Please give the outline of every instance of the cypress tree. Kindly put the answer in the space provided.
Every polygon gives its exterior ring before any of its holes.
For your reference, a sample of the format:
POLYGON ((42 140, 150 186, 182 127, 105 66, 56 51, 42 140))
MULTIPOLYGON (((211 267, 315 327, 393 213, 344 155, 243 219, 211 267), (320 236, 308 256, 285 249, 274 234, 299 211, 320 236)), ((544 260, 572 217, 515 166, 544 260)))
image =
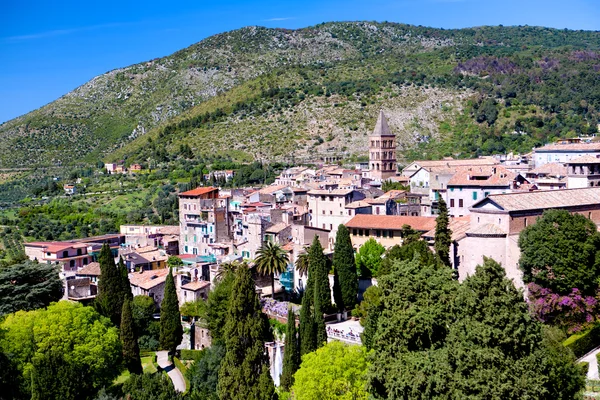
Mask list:
POLYGON ((178 300, 174 280, 171 269, 169 269, 169 273, 166 278, 163 301, 162 300, 160 315, 160 332, 159 345, 161 349, 168 350, 171 354, 175 352, 177 346, 181 343, 183 336, 183 331, 181 323, 181 319, 178 300))
POLYGON ((141 364, 139 347, 133 324, 131 305, 130 300, 126 297, 123 303, 120 330, 120 339, 122 344, 123 358, 125 365, 131 374, 141 374, 143 370, 141 364))
POLYGON ((99 256, 99 263, 101 272, 98 283, 98 294, 95 301, 96 307, 99 313, 109 318, 113 324, 117 326, 120 324, 122 307, 124 298, 123 293, 123 288, 121 274, 119 270, 116 266, 109 246, 106 242, 102 247, 99 256))
POLYGON ((285 391, 289 391, 293 385, 295 372, 297 371, 300 365, 300 350, 298 342, 297 331, 295 320, 295 314, 290 306, 288 312, 288 319, 286 332, 282 374, 280 380, 281 387, 285 391))
POLYGON ((133 300, 133 293, 131 289, 128 275, 128 271, 126 266, 122 258, 123 257, 119 257, 118 268, 121 279, 122 291, 123 296, 131 301, 133 300))
POLYGON ((227 321, 225 325, 225 341, 226 353, 220 368, 217 389, 220 400, 244 399, 270 400, 274 393, 274 386, 269 371, 269 362, 265 351, 264 340, 267 329, 267 322, 263 316, 255 288, 255 284, 246 265, 242 265, 235 273, 235 278, 227 312, 227 321))
POLYGON ((447 206, 444 200, 440 197, 439 204, 439 214, 436 220, 436 226, 434 240, 435 241, 434 245, 435 251, 442 263, 447 266, 450 266, 450 256, 451 234, 449 227, 449 219, 447 206))
POLYGON ((313 242, 309 250, 309 259, 310 271, 313 275, 314 292, 315 300, 315 307, 317 304, 316 300, 318 297, 319 301, 318 304, 321 310, 326 311, 331 307, 331 292, 328 273, 327 260, 323 252, 323 249, 317 236, 315 235, 313 242))
POLYGON ((316 350, 316 333, 313 314, 314 300, 314 288, 313 277, 314 275, 309 269, 308 274, 307 285, 302 300, 300 314, 299 339, 300 343, 300 350, 301 356, 316 350))
POLYGON ((337 294, 336 303, 339 310, 348 309, 352 309, 356 305, 358 290, 358 279, 354 256, 354 251, 352 245, 349 230, 342 224, 338 227, 333 258, 334 273, 336 277, 334 285, 334 295, 337 294))

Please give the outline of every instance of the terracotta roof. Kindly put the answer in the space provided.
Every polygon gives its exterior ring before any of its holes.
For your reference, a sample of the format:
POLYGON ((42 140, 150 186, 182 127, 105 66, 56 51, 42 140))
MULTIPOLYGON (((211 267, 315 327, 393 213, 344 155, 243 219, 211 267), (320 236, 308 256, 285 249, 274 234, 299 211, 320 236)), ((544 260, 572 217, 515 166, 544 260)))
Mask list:
POLYGON ((265 233, 272 233, 277 234, 279 233, 291 225, 289 225, 283 222, 280 222, 266 229, 265 233))
POLYGON ((82 275, 99 276, 101 275, 100 264, 97 262, 92 262, 87 265, 80 269, 80 270, 76 272, 76 275, 80 276, 82 275))
POLYGON ((528 174, 535 174, 539 175, 541 174, 545 175, 558 176, 567 176, 567 168, 564 164, 560 163, 547 163, 534 169, 528 172, 528 174))
POLYGON ((357 201, 355 201, 350 203, 345 206, 345 208, 350 209, 354 209, 367 207, 371 207, 371 204, 365 201, 361 200, 357 201))
POLYGON ((478 209, 480 205, 490 201, 494 203, 503 210, 508 211, 518 211, 573 207, 589 205, 600 205, 600 187, 589 187, 591 188, 551 190, 527 192, 500 194, 492 194, 473 205, 472 209, 478 209))
POLYGON ((258 202, 254 202, 252 203, 248 203, 239 205, 242 207, 265 207, 270 206, 272 205, 268 203, 258 202))
MULTIPOLYGON (((458 217, 450 218, 449 224, 449 228, 451 231, 451 241, 457 241, 465 237, 467 232, 470 227, 470 216, 464 216, 462 217, 458 217)), ((429 231, 423 234, 422 237, 427 238, 433 239, 435 236, 435 227, 429 231)))
POLYGON ((44 248, 45 252, 55 253, 67 249, 71 248, 75 249, 80 248, 86 248, 89 246, 83 243, 61 242, 31 242, 29 243, 25 243, 25 246, 40 247, 44 248))
POLYGON ((407 193, 407 191, 403 190, 389 190, 381 196, 378 198, 388 198, 395 199, 402 196, 402 195, 407 193))
POLYGON ((260 189, 258 192, 262 194, 271 194, 277 191, 284 189, 288 187, 287 185, 271 185, 273 186, 268 186, 260 189))
POLYGON ((385 116, 382 109, 380 111, 373 133, 369 136, 386 136, 393 135, 390 130, 385 116))
POLYGON ((294 248, 294 243, 291 241, 281 247, 283 250, 289 252, 293 250, 294 248))
POLYGON ((311 190, 307 193, 310 195, 323 195, 344 196, 352 192, 355 189, 336 189, 332 190, 311 190))
POLYGON ((163 269, 153 270, 149 270, 141 272, 136 272, 129 274, 130 284, 141 288, 147 290, 152 288, 162 283, 164 283, 169 272, 168 267, 163 269))
POLYGON ((184 192, 178 194, 181 196, 198 196, 213 192, 214 191, 218 191, 219 189, 218 188, 210 187, 198 187, 198 188, 184 192))
POLYGON ((578 143, 556 144, 549 144, 539 148, 534 149, 535 152, 558 151, 600 151, 600 142, 593 142, 591 143, 578 143))
POLYGON ((205 281, 199 280, 194 282, 190 282, 182 286, 181 288, 187 290, 196 291, 204 288, 210 286, 210 281, 205 281))
POLYGON ((566 163, 568 164, 600 164, 600 158, 590 155, 585 155, 571 160, 566 163))
POLYGON ((498 165, 499 163, 497 160, 491 157, 481 157, 483 158, 471 159, 455 159, 433 160, 424 160, 414 161, 414 165, 415 164, 423 168, 451 168, 463 166, 470 166, 493 165, 498 165))
POLYGON ((404 224, 409 225, 416 230, 425 232, 435 228, 436 222, 436 217, 397 216, 379 215, 366 215, 357 215, 345 224, 349 228, 384 229, 393 229, 400 230, 404 224))
POLYGON ((471 166, 469 167, 459 167, 454 175, 448 182, 447 186, 510 186, 516 177, 515 173, 509 171, 505 168, 501 166, 471 166))
POLYGON ((506 235, 506 232, 499 226, 495 224, 490 223, 484 224, 476 227, 472 230, 467 231, 467 235, 480 236, 497 236, 506 235))

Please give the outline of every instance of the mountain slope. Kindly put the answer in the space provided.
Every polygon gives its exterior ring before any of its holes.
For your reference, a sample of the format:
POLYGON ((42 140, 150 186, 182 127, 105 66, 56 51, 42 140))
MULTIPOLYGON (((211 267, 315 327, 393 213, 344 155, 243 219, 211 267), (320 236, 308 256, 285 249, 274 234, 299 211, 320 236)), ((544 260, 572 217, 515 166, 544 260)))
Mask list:
MULTIPOLYGON (((576 112, 575 132, 593 124, 600 102, 593 92, 597 84, 597 50, 600 46, 600 33, 525 27, 487 27, 458 30, 444 30, 388 23, 350 22, 324 24, 296 31, 250 27, 213 36, 169 56, 109 72, 94 79, 50 104, 0 126, 0 167, 68 164, 94 161, 100 158, 123 158, 160 161, 175 155, 181 142, 190 143, 195 153, 222 153, 234 149, 236 158, 290 158, 299 148, 299 157, 334 151, 347 155, 361 153, 361 140, 371 127, 377 108, 382 107, 391 114, 392 124, 403 138, 400 144, 408 148, 427 147, 446 139, 452 141, 453 130, 467 129, 475 135, 494 135, 500 137, 510 132, 516 122, 504 100, 524 95, 549 119, 580 106, 567 106, 559 111, 546 109, 548 96, 531 96, 538 89, 519 84, 515 95, 494 91, 522 78, 537 79, 537 72, 567 74, 573 71, 565 60, 580 65, 573 70, 578 74, 589 73, 580 80, 591 94, 583 93, 591 107, 576 112), (500 98, 495 104, 499 122, 507 121, 507 126, 482 126, 477 112, 485 97, 500 98), (474 106, 468 101, 475 92, 480 95, 474 106), (155 145, 149 147, 146 136, 149 131, 155 145), (558 68, 550 64, 558 59, 558 68)), ((561 126, 537 136, 536 141, 561 132, 561 126)), ((533 110, 514 110, 528 118, 533 110)), ((424 148, 422 152, 432 154, 440 149, 424 148)), ((559 76, 566 85, 573 81, 559 76)))

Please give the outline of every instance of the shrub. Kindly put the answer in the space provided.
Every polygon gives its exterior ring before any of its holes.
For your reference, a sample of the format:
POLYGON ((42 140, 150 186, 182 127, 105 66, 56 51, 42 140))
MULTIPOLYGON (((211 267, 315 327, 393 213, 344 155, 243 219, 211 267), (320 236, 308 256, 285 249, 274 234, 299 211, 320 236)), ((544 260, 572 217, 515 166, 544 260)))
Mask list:
POLYGON ((580 365, 582 370, 587 374, 589 370, 589 363, 587 362, 582 362, 578 364, 580 365))
POLYGON ((563 343, 564 346, 572 350, 577 358, 581 357, 594 348, 600 343, 600 325, 595 325, 593 328, 585 332, 575 334, 566 339, 563 343))
POLYGON ((180 350, 180 358, 183 360, 190 360, 197 361, 203 358, 205 354, 205 350, 189 350, 184 349, 180 350))

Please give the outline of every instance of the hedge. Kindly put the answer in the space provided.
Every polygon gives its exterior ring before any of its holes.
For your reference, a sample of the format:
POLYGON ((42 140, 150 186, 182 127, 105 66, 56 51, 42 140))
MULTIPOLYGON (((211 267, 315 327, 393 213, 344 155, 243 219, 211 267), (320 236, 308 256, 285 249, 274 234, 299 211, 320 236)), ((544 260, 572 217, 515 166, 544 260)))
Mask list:
POLYGON ((591 329, 581 333, 575 334, 566 339, 563 343, 564 346, 571 349, 577 358, 581 357, 599 345, 600 345, 600 325, 596 325, 591 329))
POLYGON ((600 376, 600 353, 598 353, 596 355, 597 363, 598 371, 600 376))
POLYGON ((589 368, 589 363, 587 362, 580 362, 579 365, 584 373, 587 375, 589 368))
POLYGON ((181 350, 180 351, 180 358, 183 360, 192 360, 197 361, 203 357, 205 352, 203 351, 205 350, 189 350, 183 349, 181 350))

